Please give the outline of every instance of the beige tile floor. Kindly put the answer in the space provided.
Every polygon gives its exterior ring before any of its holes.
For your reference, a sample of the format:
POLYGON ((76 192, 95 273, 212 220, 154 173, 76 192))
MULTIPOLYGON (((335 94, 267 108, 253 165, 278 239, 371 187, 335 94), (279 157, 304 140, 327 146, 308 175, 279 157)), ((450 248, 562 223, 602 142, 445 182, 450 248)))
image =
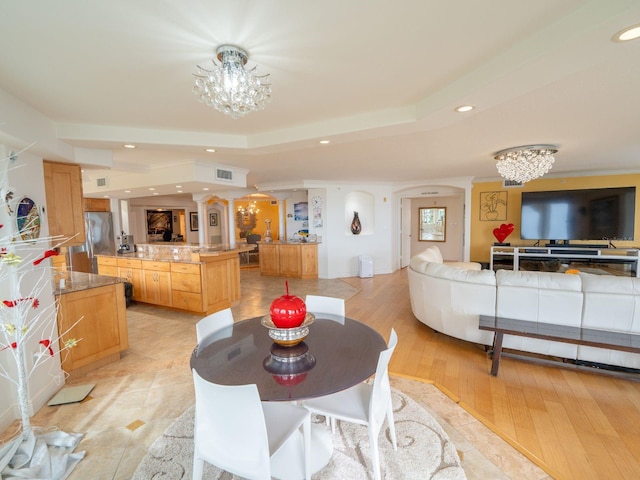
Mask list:
MULTIPOLYGON (((54 426, 68 432, 81 432, 85 435, 78 449, 88 453, 68 479, 73 480, 96 480, 129 479, 152 442, 194 401, 191 375, 188 367, 190 354, 195 344, 195 325, 201 316, 134 303, 127 311, 130 346, 119 361, 77 378, 71 377, 67 384, 96 384, 91 394, 81 403, 42 408, 33 418, 33 425, 54 426)), ((444 426, 460 453, 469 479, 543 479, 549 477, 440 392, 412 380, 393 378, 394 384, 424 405, 444 426)), ((284 280, 277 278, 261 277, 256 269, 244 269, 242 273, 243 300, 239 306, 233 308, 235 318, 240 319, 265 314, 271 301, 284 293, 284 280)), ((357 293, 357 289, 340 280, 289 280, 292 294, 319 294, 348 298, 357 293)), ((3 433, 5 437, 17 428, 15 424, 3 433)))

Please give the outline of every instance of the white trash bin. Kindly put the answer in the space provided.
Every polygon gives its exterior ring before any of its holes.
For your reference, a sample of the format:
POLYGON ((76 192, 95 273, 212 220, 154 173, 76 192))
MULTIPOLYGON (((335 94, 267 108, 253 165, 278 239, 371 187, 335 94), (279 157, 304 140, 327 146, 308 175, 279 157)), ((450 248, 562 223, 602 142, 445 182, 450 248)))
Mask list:
POLYGON ((373 276, 373 260, 371 256, 363 255, 358 256, 359 262, 359 266, 358 270, 360 278, 368 278, 373 276))

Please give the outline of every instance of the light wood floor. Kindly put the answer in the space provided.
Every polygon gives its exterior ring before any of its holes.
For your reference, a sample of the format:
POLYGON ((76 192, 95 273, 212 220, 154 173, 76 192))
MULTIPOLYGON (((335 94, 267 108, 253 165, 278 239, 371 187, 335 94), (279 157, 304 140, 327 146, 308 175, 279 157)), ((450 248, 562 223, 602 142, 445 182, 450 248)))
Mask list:
POLYGON ((388 275, 378 275, 371 279, 350 278, 342 280, 362 290, 346 302, 347 315, 369 324, 387 338, 391 325, 398 333, 399 343, 390 364, 390 372, 431 380, 458 399, 460 404, 486 423, 544 468, 557 479, 640 479, 640 374, 637 380, 615 378, 601 374, 544 366, 509 358, 502 359, 498 378, 489 375, 490 361, 483 347, 439 334, 416 320, 411 311, 406 269, 388 275))

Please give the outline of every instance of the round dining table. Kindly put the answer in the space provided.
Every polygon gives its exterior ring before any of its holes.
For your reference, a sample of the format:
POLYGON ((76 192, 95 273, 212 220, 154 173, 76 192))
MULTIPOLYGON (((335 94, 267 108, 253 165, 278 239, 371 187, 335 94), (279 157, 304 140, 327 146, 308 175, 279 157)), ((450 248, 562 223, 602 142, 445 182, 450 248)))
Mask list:
MULTIPOLYGON (((308 327, 309 333, 302 342, 293 346, 281 346, 273 342, 262 316, 238 322, 215 332, 201 341, 192 352, 190 365, 201 377, 210 382, 225 385, 256 384, 262 402, 281 401, 297 401, 326 395, 346 389, 368 379, 376 370, 380 352, 387 348, 385 340, 372 328, 351 318, 326 314, 315 314, 315 319, 308 327)), ((311 424, 311 469, 313 474, 328 465, 333 453, 333 444, 329 430, 318 424, 311 424)), ((291 468, 287 480, 298 480, 304 478, 304 472, 291 468)), ((299 431, 298 441, 302 443, 302 435, 299 431)))
POLYGON ((274 343, 260 317, 237 322, 205 338, 194 350, 189 364, 204 379, 215 384, 230 385, 256 384, 262 401, 287 401, 302 400, 326 395, 346 389, 365 380, 375 373, 380 352, 387 348, 386 342, 379 333, 367 325, 347 317, 325 314, 315 314, 315 320, 309 326, 309 333, 302 343, 289 347, 283 347, 274 343))

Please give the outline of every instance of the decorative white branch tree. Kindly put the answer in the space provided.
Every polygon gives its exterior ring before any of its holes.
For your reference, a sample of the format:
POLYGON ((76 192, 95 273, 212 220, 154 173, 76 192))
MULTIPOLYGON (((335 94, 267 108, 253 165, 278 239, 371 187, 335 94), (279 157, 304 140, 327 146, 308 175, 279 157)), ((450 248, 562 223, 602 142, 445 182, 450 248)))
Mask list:
MULTIPOLYGON (((58 305, 54 302, 40 303, 44 292, 49 288, 48 300, 53 289, 52 267, 48 265, 48 258, 57 255, 57 249, 65 240, 51 237, 39 237, 40 219, 37 206, 30 210, 28 214, 22 215, 12 189, 9 184, 10 172, 21 167, 18 155, 10 155, 1 160, 0 169, 0 356, 0 360, 12 358, 15 368, 0 361, 0 377, 15 385, 21 422, 21 435, 11 441, 0 450, 0 479, 5 472, 5 466, 11 470, 10 474, 23 467, 25 462, 30 462, 30 455, 21 455, 23 465, 16 465, 14 453, 21 445, 36 444, 36 436, 31 425, 29 379, 40 365, 76 345, 76 339, 69 339, 60 346, 60 338, 68 332, 57 332, 56 319, 58 305), (38 349, 31 359, 30 350, 34 350, 36 345, 38 349)), ((41 475, 52 470, 50 465, 41 468, 41 475)), ((43 475, 36 478, 56 478, 43 475)))

